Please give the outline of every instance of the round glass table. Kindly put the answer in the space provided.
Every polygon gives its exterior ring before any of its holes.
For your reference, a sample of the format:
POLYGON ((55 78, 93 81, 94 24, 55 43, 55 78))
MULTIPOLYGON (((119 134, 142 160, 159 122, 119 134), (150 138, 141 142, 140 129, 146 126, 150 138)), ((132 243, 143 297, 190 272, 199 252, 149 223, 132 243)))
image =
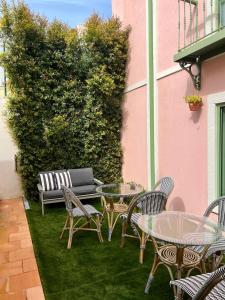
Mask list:
POLYGON ((102 185, 96 188, 96 191, 102 195, 101 200, 102 200, 103 212, 103 216, 106 212, 107 216, 108 222, 108 240, 111 241, 112 232, 113 232, 115 226, 120 215, 126 212, 128 208, 128 206, 124 201, 124 199, 129 199, 143 192, 144 188, 141 186, 134 183, 119 183, 117 184, 108 184, 102 185), (117 200, 115 203, 115 199, 117 200))
MULTIPOLYGON (((203 274, 205 271, 204 256, 209 246, 220 238, 222 233, 219 227, 212 221, 208 218, 199 216, 189 213, 174 211, 166 211, 156 215, 142 215, 138 221, 138 226, 151 237, 155 251, 155 256, 151 271, 146 285, 145 292, 148 293, 152 281, 155 273, 159 265, 163 264, 168 269, 171 279, 174 280, 172 268, 176 267, 176 278, 180 279, 184 270, 187 270, 187 277, 194 268, 199 269, 203 274), (203 246, 201 252, 197 252, 192 249, 191 246, 203 246)), ((180 299, 180 290, 175 291, 174 289, 176 299, 180 299)))

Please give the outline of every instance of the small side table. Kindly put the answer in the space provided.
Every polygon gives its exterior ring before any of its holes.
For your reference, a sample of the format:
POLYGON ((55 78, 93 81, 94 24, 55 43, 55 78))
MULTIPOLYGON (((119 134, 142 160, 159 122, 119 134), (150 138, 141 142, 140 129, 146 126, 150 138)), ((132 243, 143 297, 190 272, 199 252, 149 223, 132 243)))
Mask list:
POLYGON ((96 191, 102 195, 101 199, 103 208, 104 210, 103 214, 107 213, 108 225, 108 241, 111 241, 112 233, 116 224, 118 219, 119 219, 120 215, 126 212, 128 208, 128 206, 124 201, 125 198, 132 198, 137 195, 143 192, 144 190, 145 189, 141 186, 133 183, 120 183, 118 184, 108 184, 102 185, 96 188, 96 191), (114 201, 116 199, 120 201, 114 202, 114 201))

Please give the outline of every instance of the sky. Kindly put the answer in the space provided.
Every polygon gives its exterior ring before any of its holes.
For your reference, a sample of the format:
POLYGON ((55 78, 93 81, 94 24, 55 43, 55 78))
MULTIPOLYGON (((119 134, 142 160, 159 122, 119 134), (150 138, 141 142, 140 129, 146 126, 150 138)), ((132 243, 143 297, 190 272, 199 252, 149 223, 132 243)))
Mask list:
POLYGON ((25 3, 30 7, 33 12, 37 12, 45 16, 50 20, 52 20, 55 18, 59 19, 63 21, 72 27, 75 27, 76 25, 84 23, 85 21, 92 13, 97 12, 101 17, 106 18, 110 17, 112 15, 111 4, 111 0, 25 0, 25 3))

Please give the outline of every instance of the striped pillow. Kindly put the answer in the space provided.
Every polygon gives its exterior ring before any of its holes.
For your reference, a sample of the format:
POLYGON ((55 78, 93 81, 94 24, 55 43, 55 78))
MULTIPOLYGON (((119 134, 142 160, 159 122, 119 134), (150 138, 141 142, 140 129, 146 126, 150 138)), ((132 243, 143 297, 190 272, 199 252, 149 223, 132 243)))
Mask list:
POLYGON ((72 183, 70 175, 71 174, 67 171, 63 171, 59 172, 55 172, 54 174, 55 176, 55 180, 57 189, 61 189, 61 184, 62 184, 67 187, 70 188, 72 187, 72 183))
POLYGON ((44 173, 40 173, 39 175, 40 179, 40 182, 44 191, 49 191, 54 190, 56 189, 54 177, 54 173, 48 172, 44 173))

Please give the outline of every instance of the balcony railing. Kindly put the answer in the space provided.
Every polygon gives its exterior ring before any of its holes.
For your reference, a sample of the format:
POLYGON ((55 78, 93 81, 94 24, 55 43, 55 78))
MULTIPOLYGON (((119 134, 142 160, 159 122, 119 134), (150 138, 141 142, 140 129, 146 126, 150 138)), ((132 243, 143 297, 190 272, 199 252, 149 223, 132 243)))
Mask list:
POLYGON ((189 73, 193 81, 193 83, 196 89, 200 90, 201 86, 201 63, 206 59, 225 52, 225 0, 178 0, 178 51, 174 56, 174 61, 179 63, 181 67, 189 73))
POLYGON ((178 51, 179 51, 208 36, 224 28, 225 26, 225 0, 178 0, 178 51))

